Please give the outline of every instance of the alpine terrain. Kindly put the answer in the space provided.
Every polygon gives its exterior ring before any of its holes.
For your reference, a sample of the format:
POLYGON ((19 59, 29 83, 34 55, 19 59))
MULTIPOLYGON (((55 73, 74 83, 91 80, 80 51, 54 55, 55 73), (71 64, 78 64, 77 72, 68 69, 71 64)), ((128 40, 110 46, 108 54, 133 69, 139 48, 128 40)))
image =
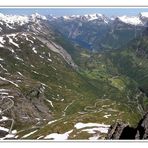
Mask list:
MULTIPOLYGON (((61 140, 88 140, 111 139, 123 139, 123 135, 120 137, 115 135, 117 131, 115 129, 119 127, 132 127, 139 130, 142 123, 147 124, 142 119, 148 110, 148 25, 148 12, 143 12, 136 16, 122 16, 108 17, 102 14, 93 14, 81 15, 63 16, 57 17, 50 15, 43 16, 37 13, 30 15, 8 15, 0 13, 0 140, 14 139, 61 140)), ((147 125, 143 136, 145 140, 148 136, 147 125)), ((138 133, 133 136, 140 137, 138 133)), ((126 133, 131 131, 127 129, 126 133)), ((125 136, 124 138, 130 138, 125 136)))

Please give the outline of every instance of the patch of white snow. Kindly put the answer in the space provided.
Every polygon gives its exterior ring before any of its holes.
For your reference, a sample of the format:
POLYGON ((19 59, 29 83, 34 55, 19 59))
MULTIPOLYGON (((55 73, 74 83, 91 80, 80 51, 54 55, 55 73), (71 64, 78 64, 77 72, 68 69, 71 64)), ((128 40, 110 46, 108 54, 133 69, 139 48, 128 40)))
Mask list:
POLYGON ((90 127, 102 127, 109 128, 111 126, 109 125, 102 124, 94 123, 84 123, 78 122, 80 123, 76 123, 74 127, 77 129, 80 129, 90 127))
POLYGON ((105 118, 107 118, 111 116, 111 114, 107 114, 109 115, 104 115, 105 118))
POLYGON ((23 136, 22 138, 26 138, 35 133, 36 132, 38 131, 36 130, 34 131, 33 131, 23 136))
POLYGON ((47 103, 48 101, 52 107, 54 107, 52 101, 51 101, 47 99, 46 98, 47 103))
POLYGON ((73 130, 71 130, 67 132, 62 134, 54 133, 50 134, 45 137, 44 138, 44 139, 48 139, 59 140, 67 140, 69 136, 69 134, 73 132, 73 130))
POLYGON ((35 54, 37 54, 37 51, 34 46, 32 49, 35 54))

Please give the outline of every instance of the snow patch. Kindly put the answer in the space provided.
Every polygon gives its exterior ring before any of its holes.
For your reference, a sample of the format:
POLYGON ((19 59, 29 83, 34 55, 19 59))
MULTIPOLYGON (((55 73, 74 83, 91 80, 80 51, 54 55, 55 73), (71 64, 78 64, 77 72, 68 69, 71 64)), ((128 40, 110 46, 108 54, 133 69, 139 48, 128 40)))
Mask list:
POLYGON ((16 55, 15 57, 18 61, 19 60, 23 62, 24 60, 20 58, 16 55))
POLYGON ((102 124, 94 123, 84 123, 78 122, 80 123, 76 123, 74 126, 76 129, 80 129, 90 127, 100 127, 109 128, 111 126, 109 125, 102 124))
POLYGON ((1 44, 0 42, 0 47, 5 47, 1 44))
POLYGON ((0 58, 0 61, 4 61, 4 59, 0 58))
POLYGON ((12 133, 12 134, 16 134, 17 132, 17 130, 13 130, 12 133))
POLYGON ((32 71, 36 74, 40 74, 38 72, 34 71, 32 71))
POLYGON ((7 98, 14 98, 14 96, 7 96, 7 98))
POLYGON ((33 44, 34 42, 27 37, 27 34, 24 33, 21 35, 25 36, 26 40, 29 41, 33 44))
POLYGON ((26 116, 22 117, 24 119, 29 119, 29 117, 24 117, 26 116))
POLYGON ((41 55, 38 56, 43 59, 45 58, 41 55))
POLYGON ((2 91, 9 91, 11 90, 5 89, 0 89, 0 93, 2 91))
POLYGON ((48 55, 50 59, 51 55, 48 51, 48 55))
POLYGON ((33 131, 23 136, 22 138, 26 138, 35 133, 36 132, 38 131, 36 130, 34 131, 33 131))
POLYGON ((4 127, 1 127, 0 125, 0 130, 4 131, 9 132, 9 129, 4 127))
POLYGON ((4 40, 4 37, 1 36, 0 39, 0 43, 3 44, 7 41, 4 40))
POLYGON ((36 139, 38 140, 44 137, 45 136, 40 136, 36 139))
POLYGON ((16 52, 11 48, 9 48, 7 49, 13 53, 16 52))
POLYGON ((48 101, 52 107, 54 107, 52 101, 51 101, 47 99, 46 98, 47 103, 48 101))
POLYGON ((69 136, 69 134, 73 132, 73 130, 71 130, 67 132, 62 134, 54 133, 50 134, 45 137, 44 138, 44 139, 48 139, 59 140, 67 140, 69 136))
POLYGON ((12 34, 10 35, 6 35, 8 38, 10 43, 19 48, 19 45, 13 41, 12 37, 11 39, 12 34))
POLYGON ((8 95, 8 93, 6 92, 0 92, 1 95, 8 95))
POLYGON ((100 136, 101 135, 94 135, 93 137, 89 137, 89 140, 98 140, 100 136))
POLYGON ((4 71, 8 71, 6 68, 5 69, 1 63, 0 66, 4 71))
POLYGON ((92 128, 81 130, 84 131, 85 131, 91 134, 95 134, 97 131, 103 133, 108 133, 108 127, 99 127, 97 128, 92 128))
POLYGON ((37 54, 37 51, 34 46, 32 49, 35 54, 37 54))
POLYGON ((107 114, 109 115, 104 115, 103 117, 107 118, 111 116, 111 114, 107 114))
POLYGON ((49 121, 48 124, 51 124, 59 120, 52 120, 54 121, 49 121))
MULTIPOLYGON (((32 36, 32 37, 35 41, 36 38, 32 36)), ((36 34, 35 33, 35 35, 36 35, 36 34)))
POLYGON ((22 76, 24 75, 20 72, 16 72, 21 76, 22 76))
POLYGON ((3 121, 7 121, 8 119, 8 117, 4 116, 3 115, 1 120, 0 118, 0 122, 3 121))
POLYGON ((88 138, 90 139, 88 140, 98 140, 100 136, 100 133, 108 133, 108 128, 109 130, 110 125, 101 124, 95 123, 84 123, 78 122, 80 123, 77 123, 73 126, 77 129, 81 129, 79 130, 87 132, 90 134, 93 134, 93 136, 88 138))
POLYGON ((1 79, 4 81, 6 81, 16 86, 17 87, 19 87, 18 84, 15 83, 9 80, 7 80, 7 79, 0 76, 0 80, 1 79))
POLYGON ((36 66, 32 65, 30 66, 34 68, 36 66))
POLYGON ((52 62, 52 59, 48 59, 50 58, 46 59, 51 62, 52 62))

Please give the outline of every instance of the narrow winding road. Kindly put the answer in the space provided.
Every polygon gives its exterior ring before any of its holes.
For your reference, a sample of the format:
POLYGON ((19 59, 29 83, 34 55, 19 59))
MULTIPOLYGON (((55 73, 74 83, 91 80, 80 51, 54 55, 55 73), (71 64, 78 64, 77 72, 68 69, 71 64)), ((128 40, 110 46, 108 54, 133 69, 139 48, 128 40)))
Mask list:
MULTIPOLYGON (((1 110, 0 114, 1 116, 7 111, 11 109, 14 105, 14 101, 10 98, 2 97, 0 101, 3 102, 6 98, 9 104, 8 107, 3 110, 1 110)), ((13 127, 14 123, 14 119, 7 119, 7 121, 11 121, 11 125, 9 129, 9 134, 13 133, 12 132, 13 127)), ((2 104, 5 105, 5 104, 6 103, 2 104)), ((0 106, 0 108, 1 108, 1 107, 0 106)))

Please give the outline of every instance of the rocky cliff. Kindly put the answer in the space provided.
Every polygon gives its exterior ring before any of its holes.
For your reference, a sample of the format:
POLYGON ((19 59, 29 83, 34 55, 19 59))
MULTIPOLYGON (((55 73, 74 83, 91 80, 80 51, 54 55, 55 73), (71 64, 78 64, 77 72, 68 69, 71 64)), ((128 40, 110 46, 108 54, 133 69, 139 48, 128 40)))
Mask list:
POLYGON ((132 127, 129 127, 131 126, 127 124, 122 122, 123 123, 118 123, 118 122, 111 126, 108 132, 108 134, 106 138, 106 139, 110 139, 119 140, 119 139, 128 140, 132 139, 141 140, 148 139, 148 111, 139 122, 136 128, 132 127))

